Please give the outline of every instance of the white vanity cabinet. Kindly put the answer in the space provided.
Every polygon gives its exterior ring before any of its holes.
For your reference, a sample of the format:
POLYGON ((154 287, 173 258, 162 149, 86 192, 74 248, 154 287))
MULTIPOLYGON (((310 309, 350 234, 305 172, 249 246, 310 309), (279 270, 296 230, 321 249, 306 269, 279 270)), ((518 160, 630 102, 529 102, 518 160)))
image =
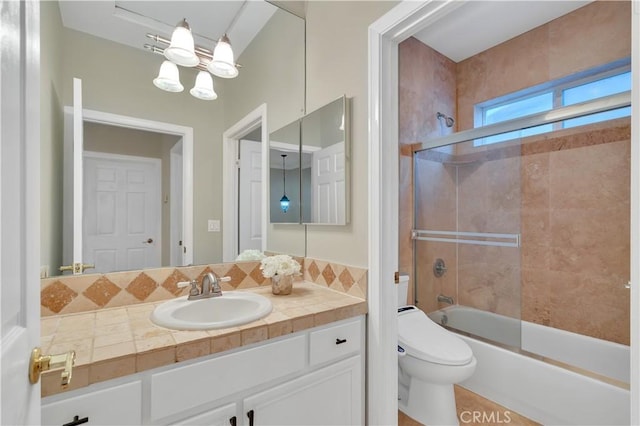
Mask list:
POLYGON ((245 413, 245 425, 258 426, 343 425, 354 425, 363 424, 362 409, 363 405, 362 396, 359 387, 361 380, 361 356, 356 356, 313 372, 273 388, 244 399, 243 406, 245 413))
POLYGON ((86 398, 101 393, 99 400, 105 409, 105 417, 88 415, 90 424, 214 425, 219 426, 301 425, 356 425, 364 423, 364 316, 359 316, 230 351, 143 372, 43 399, 42 423, 63 425, 82 413, 86 398), (116 416, 120 405, 126 398, 128 404, 138 409, 138 417, 122 420, 109 417, 109 412, 116 416), (131 391, 126 396, 119 390, 124 386, 131 391), (62 409, 66 417, 52 416, 62 409), (111 391, 118 401, 105 397, 111 391))

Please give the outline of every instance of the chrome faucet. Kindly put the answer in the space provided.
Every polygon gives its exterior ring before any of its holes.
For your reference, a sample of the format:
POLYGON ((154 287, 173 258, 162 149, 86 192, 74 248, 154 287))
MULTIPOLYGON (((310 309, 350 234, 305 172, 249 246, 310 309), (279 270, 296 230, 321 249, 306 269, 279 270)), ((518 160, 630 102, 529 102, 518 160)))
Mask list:
POLYGON ((178 282, 177 285, 180 288, 191 286, 187 300, 195 300, 208 298, 222 296, 222 292, 220 284, 222 282, 226 282, 231 281, 231 277, 227 276, 218 278, 214 273, 210 272, 204 275, 200 284, 200 288, 198 288, 198 283, 195 279, 190 281, 178 282))
POLYGON ((222 291, 220 285, 220 280, 211 271, 203 276, 199 290, 198 287, 198 283, 195 279, 191 281, 183 283, 178 283, 179 288, 186 285, 191 285, 191 287, 187 300, 195 300, 213 297, 217 297, 222 295, 222 291))
POLYGON ((220 282, 216 275, 210 272, 203 277, 201 285, 201 292, 202 296, 216 297, 222 295, 221 287, 220 286, 220 282))
POLYGON ((452 297, 439 294, 437 297, 437 301, 440 302, 446 303, 447 304, 452 305, 454 304, 454 300, 452 297))

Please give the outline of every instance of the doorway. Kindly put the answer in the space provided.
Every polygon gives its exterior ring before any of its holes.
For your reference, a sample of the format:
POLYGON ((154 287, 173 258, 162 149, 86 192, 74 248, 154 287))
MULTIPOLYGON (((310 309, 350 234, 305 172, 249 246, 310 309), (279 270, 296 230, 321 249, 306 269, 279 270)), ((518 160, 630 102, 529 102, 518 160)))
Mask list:
MULTIPOLYGON (((158 247, 161 254, 161 265, 182 266, 193 262, 193 128, 90 110, 82 109, 82 122, 88 136, 82 150, 87 150, 119 154, 162 159, 161 195, 157 196, 157 204, 162 212, 158 236, 146 236, 138 242, 141 247, 158 247)), ((74 247, 79 247, 82 253, 84 245, 82 235, 85 231, 73 232, 77 208, 85 210, 81 201, 75 208, 73 192, 65 190, 63 196, 64 200, 63 245, 63 263, 70 264, 74 262, 74 247)), ((74 181, 74 175, 83 176, 82 156, 73 157, 73 137, 71 133, 74 111, 71 107, 65 107, 65 125, 64 188, 71 188, 74 181)), ((108 272, 104 268, 98 267, 100 272, 108 272)))
POLYGON ((223 133, 223 218, 222 222, 223 238, 223 262, 233 262, 240 252, 247 248, 266 251, 266 231, 269 218, 264 198, 268 193, 268 150, 267 105, 262 104, 223 133), (240 175, 243 175, 244 184, 241 183, 240 175), (239 170, 242 166, 248 172, 239 170), (246 164, 242 165, 243 157, 246 164))
MULTIPOLYGON (((370 424, 392 424, 397 420, 397 369, 388 367, 398 363, 393 344, 397 341, 396 295, 394 286, 387 285, 397 270, 398 236, 398 211, 386 208, 397 203, 399 178, 398 153, 398 44, 422 29, 428 27, 466 3, 453 1, 417 3, 404 1, 369 27, 369 170, 369 239, 371 243, 369 253, 369 282, 380 284, 370 287, 368 297, 369 307, 368 366, 368 394, 369 404, 368 419, 370 424)), ((631 181, 631 282, 637 284, 640 277, 640 262, 637 255, 640 245, 638 196, 640 187, 638 129, 632 126, 631 181)), ((632 67, 633 71, 632 108, 632 123, 637 123, 640 76, 638 69, 640 64, 639 45, 640 14, 633 13, 632 18, 632 67)), ((640 391, 638 387, 640 376, 640 350, 637 342, 631 341, 631 425, 640 422, 640 391)), ((631 285, 631 335, 638 335, 640 293, 636 285, 631 285)))

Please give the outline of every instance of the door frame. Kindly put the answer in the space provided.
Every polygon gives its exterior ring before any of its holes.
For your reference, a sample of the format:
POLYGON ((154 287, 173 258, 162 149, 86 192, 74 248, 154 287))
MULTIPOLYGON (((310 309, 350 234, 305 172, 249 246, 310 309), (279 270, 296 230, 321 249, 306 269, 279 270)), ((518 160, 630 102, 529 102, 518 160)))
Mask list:
POLYGON ((241 138, 261 126, 262 160, 262 189, 263 199, 261 204, 262 214, 261 232, 262 236, 262 252, 266 250, 267 238, 266 233, 269 217, 268 206, 268 153, 269 149, 267 119, 267 104, 263 103, 223 133, 222 178, 222 243, 222 262, 232 262, 237 258, 238 238, 238 205, 239 183, 237 173, 238 145, 241 138))
MULTIPOLYGON (((393 424, 397 422, 397 358, 395 347, 397 340, 397 296, 393 280, 394 272, 398 270, 398 211, 388 206, 397 206, 399 189, 398 116, 398 44, 463 5, 466 1, 448 0, 441 2, 418 2, 405 0, 375 22, 369 28, 369 65, 368 69, 369 95, 368 123, 369 127, 369 239, 370 243, 368 263, 369 269, 368 318, 368 369, 367 376, 368 398, 368 424, 393 424)), ((635 0, 633 4, 632 23, 632 81, 631 188, 631 300, 631 424, 640 424, 640 346, 636 338, 640 333, 640 255, 640 138, 637 124, 640 116, 640 2, 635 0)))
MULTIPOLYGON (((83 108, 83 121, 105 125, 166 134, 182 137, 182 163, 183 167, 182 174, 182 222, 183 260, 181 265, 189 265, 193 263, 193 249, 194 245, 193 236, 193 153, 194 149, 193 128, 185 126, 110 113, 83 108)), ((73 109, 68 106, 64 108, 65 115, 73 114, 73 109)), ((64 206, 69 205, 73 201, 67 199, 68 195, 64 195, 64 206)), ((70 238, 65 231, 64 239, 70 238)), ((68 170, 73 168, 64 166, 68 170)), ((66 252, 68 252, 68 245, 66 245, 66 252)), ((171 241, 172 246, 175 241, 171 241)))

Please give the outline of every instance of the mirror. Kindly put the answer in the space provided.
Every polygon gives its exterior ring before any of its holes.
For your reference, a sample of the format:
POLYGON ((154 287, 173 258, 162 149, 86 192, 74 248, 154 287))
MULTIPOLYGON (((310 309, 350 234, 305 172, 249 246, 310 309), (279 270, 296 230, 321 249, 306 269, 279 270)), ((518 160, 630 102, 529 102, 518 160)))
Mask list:
POLYGON ((301 208, 307 204, 300 199, 300 177, 301 173, 300 154, 300 120, 297 120, 270 134, 269 144, 269 192, 268 207, 271 223, 290 224, 300 224, 301 208))
POLYGON ((334 101, 272 133, 270 137, 270 184, 269 207, 271 223, 289 223, 345 225, 349 222, 349 163, 350 141, 348 99, 344 96, 334 101))
POLYGON ((346 225, 349 220, 349 158, 350 146, 349 115, 347 98, 344 96, 304 116, 301 122, 301 151, 302 161, 301 186, 302 198, 310 204, 302 210, 302 222, 306 224, 317 224, 346 225))
MULTIPOLYGON (((64 109, 73 103, 72 79, 79 76, 83 83, 83 108, 90 110, 181 126, 193 130, 193 209, 192 220, 193 243, 191 249, 193 264, 217 263, 222 261, 222 234, 216 230, 222 219, 221 142, 223 132, 259 106, 265 103, 269 109, 269 128, 277 128, 300 117, 304 104, 304 20, 265 2, 272 10, 265 25, 255 32, 255 37, 235 59, 243 66, 237 79, 213 78, 218 100, 204 101, 191 97, 189 91, 198 71, 180 67, 180 79, 186 90, 181 93, 168 93, 157 89, 152 83, 164 58, 142 49, 147 31, 171 36, 168 32, 142 27, 139 22, 127 21, 130 29, 136 28, 141 36, 136 41, 128 40, 110 41, 98 34, 88 34, 91 30, 90 18, 82 14, 65 13, 65 7, 98 8, 115 7, 105 2, 46 2, 41 9, 43 55, 43 124, 44 143, 41 177, 43 191, 41 236, 43 276, 59 275, 58 269, 62 264, 64 209, 64 174, 63 135, 64 109), (84 19, 85 26, 65 27, 74 19, 84 19), (287 70, 282 70, 283 59, 287 60, 287 70)), ((305 243, 304 231, 298 230, 279 243, 278 251, 298 253, 305 243)), ((161 266, 178 265, 174 260, 177 256, 164 243, 170 236, 167 218, 163 215, 161 227, 165 236, 161 248, 161 266)), ((162 169, 161 197, 154 202, 163 212, 170 211, 173 194, 167 190, 172 184, 165 179, 163 162, 162 169)), ((215 7, 211 2, 156 2, 180 9, 199 5, 215 7)), ((164 138, 162 152, 159 157, 168 158, 167 146, 175 142, 164 138)), ((108 11, 109 20, 123 19, 108 11)), ((211 43, 196 38, 196 43, 203 46, 211 43)), ((149 245, 149 237, 139 241, 149 245)), ((88 269, 85 273, 95 273, 97 269, 88 269)), ((123 266, 122 270, 138 268, 123 266)))

